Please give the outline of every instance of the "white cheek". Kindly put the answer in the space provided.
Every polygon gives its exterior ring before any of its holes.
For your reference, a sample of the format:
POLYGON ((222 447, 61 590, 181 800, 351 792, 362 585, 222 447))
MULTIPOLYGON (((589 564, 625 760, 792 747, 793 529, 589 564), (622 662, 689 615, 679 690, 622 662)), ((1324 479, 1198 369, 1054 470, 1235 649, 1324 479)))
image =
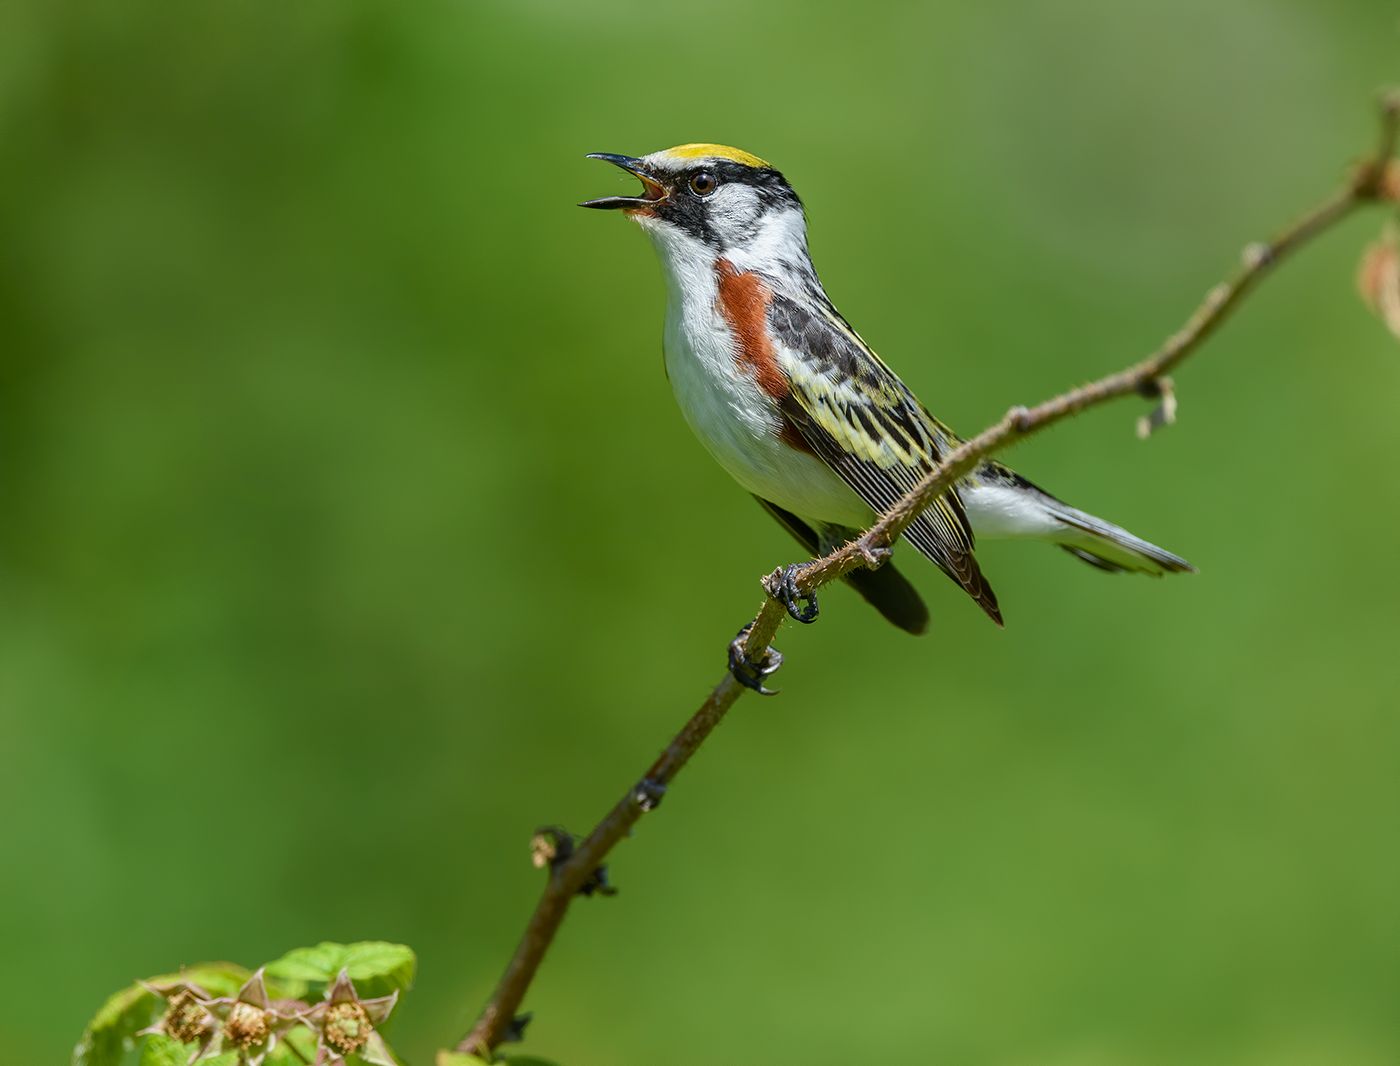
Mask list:
POLYGON ((808 258, 805 220, 800 209, 792 208, 779 211, 769 212, 752 238, 731 257, 736 267, 742 270, 768 270, 779 262, 806 262, 808 258))
POLYGON ((754 225, 761 213, 761 206, 757 193, 749 187, 739 184, 721 185, 712 197, 707 211, 711 224, 727 246, 747 243, 753 236, 754 225))

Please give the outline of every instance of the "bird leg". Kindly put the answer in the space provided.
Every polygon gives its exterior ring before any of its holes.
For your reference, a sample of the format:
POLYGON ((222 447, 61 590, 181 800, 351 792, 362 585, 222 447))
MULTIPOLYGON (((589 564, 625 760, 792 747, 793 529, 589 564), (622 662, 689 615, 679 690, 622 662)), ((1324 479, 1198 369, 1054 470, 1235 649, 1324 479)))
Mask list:
POLYGON ((761 661, 757 662, 750 659, 745 650, 745 641, 753 623, 751 622, 745 625, 730 644, 728 650, 728 663, 731 674, 739 683, 763 695, 775 695, 776 691, 765 687, 764 680, 781 666, 784 657, 774 648, 768 648, 761 661))
POLYGON ((815 592, 802 592, 797 586, 797 576, 803 569, 805 564, 791 564, 776 571, 763 580, 764 586, 770 595, 781 603, 793 619, 804 624, 809 624, 817 619, 819 612, 818 602, 815 592))

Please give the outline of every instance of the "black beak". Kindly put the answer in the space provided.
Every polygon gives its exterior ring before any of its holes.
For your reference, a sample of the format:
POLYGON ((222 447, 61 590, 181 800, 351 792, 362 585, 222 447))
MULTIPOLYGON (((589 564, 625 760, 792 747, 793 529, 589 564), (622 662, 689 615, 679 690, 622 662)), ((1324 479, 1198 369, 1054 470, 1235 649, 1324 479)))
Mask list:
POLYGON ((667 195, 665 187, 649 174, 642 159, 607 153, 590 153, 587 158, 598 159, 611 163, 640 179, 644 187, 642 195, 634 197, 612 196, 582 202, 579 206, 600 209, 612 209, 645 208, 655 205, 665 200, 667 195))

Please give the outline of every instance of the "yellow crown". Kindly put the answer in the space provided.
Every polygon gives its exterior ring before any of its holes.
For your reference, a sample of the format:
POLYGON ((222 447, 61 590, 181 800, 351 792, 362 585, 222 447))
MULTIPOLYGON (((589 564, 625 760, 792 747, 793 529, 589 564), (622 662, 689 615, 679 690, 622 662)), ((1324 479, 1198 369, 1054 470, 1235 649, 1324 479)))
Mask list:
POLYGON ((752 154, 730 146, 708 143, 693 143, 673 147, 660 154, 676 161, 684 161, 709 158, 729 160, 752 168, 772 169, 769 163, 752 154))

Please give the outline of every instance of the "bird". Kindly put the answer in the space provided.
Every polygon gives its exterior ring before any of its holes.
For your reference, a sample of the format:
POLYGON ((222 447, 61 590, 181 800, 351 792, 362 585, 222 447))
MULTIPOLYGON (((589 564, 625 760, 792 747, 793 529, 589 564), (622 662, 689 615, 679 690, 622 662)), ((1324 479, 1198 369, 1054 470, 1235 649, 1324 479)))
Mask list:
MULTIPOLYGON (((961 442, 953 430, 935 417, 850 325, 829 299, 810 257, 805 206, 779 169, 747 151, 714 143, 687 143, 639 157, 591 152, 641 181, 641 194, 588 199, 580 207, 623 212, 647 232, 660 258, 668 289, 663 348, 666 373, 684 418, 711 456, 815 557, 855 538, 961 442)), ((996 460, 986 459, 919 515, 902 536, 966 592, 996 624, 1004 624, 998 600, 975 555, 976 537, 1045 540, 1100 571, 1157 575, 1195 571, 1185 559, 1064 502, 996 460)), ((917 590, 891 563, 850 571, 845 580, 889 622, 912 634, 926 631, 930 612, 917 590)), ((788 567, 784 605, 801 622, 815 618, 815 599, 798 595, 788 567)))

